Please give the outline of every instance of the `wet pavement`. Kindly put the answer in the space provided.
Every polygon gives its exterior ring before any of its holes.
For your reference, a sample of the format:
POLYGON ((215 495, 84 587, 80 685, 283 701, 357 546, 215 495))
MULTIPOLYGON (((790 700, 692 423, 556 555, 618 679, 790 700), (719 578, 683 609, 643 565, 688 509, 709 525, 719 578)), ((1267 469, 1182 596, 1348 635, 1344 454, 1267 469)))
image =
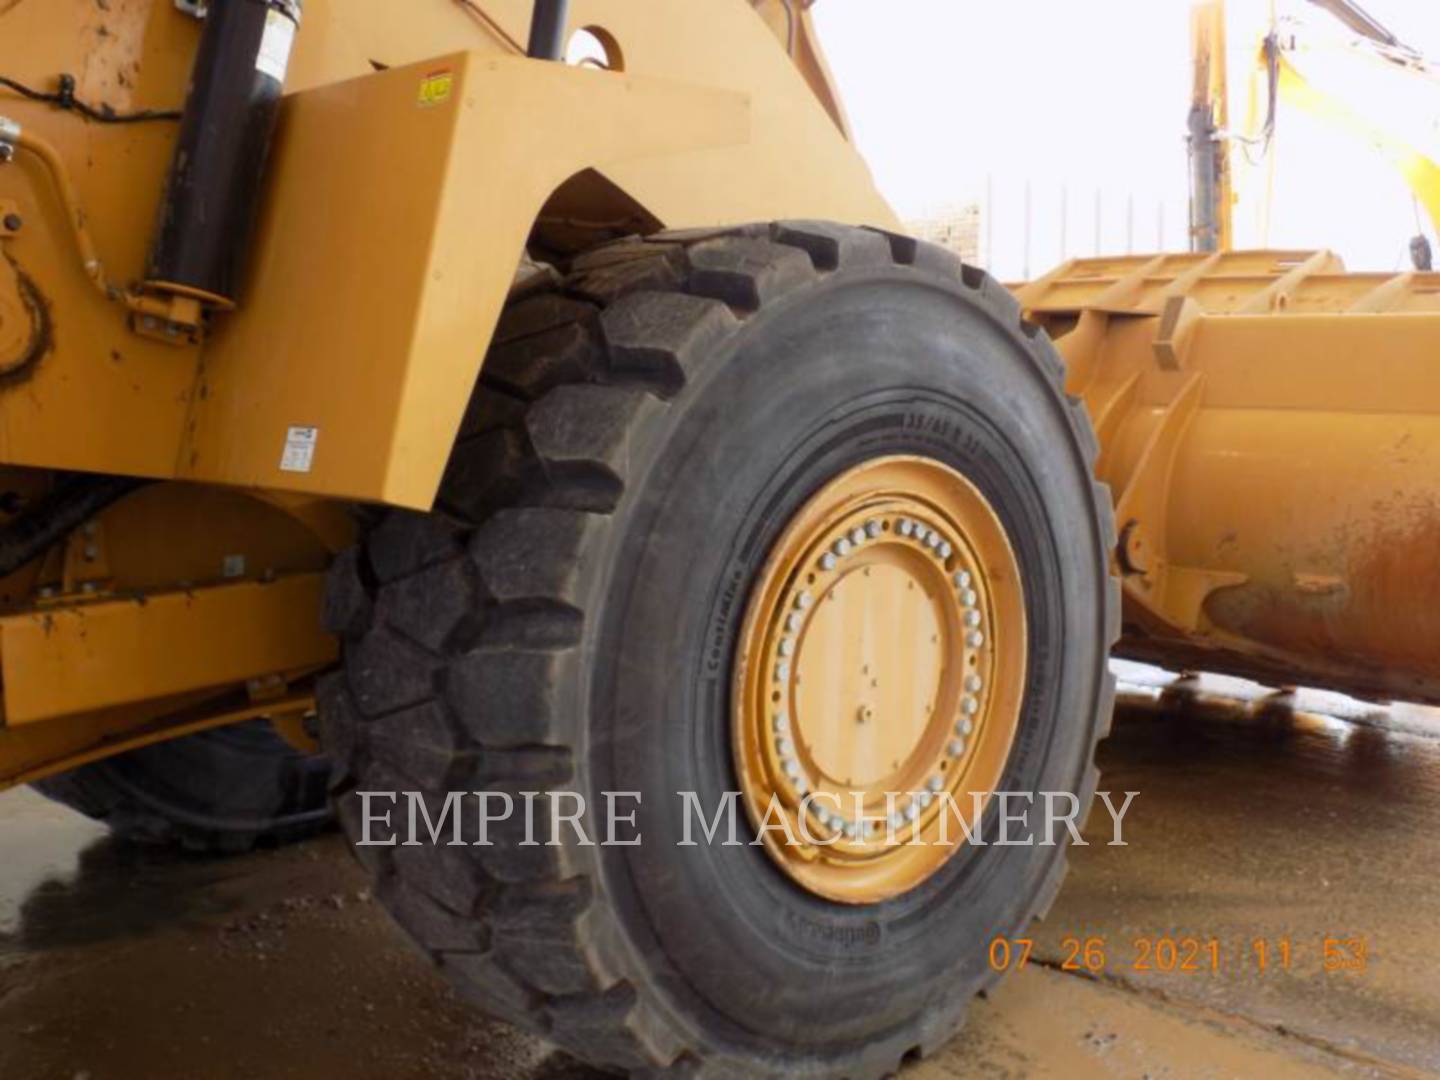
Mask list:
MULTIPOLYGON (((1440 908, 1434 823, 1440 819, 1440 725, 1425 709, 1380 710, 1329 695, 1269 696, 1255 686, 1221 679, 1167 688, 1163 672, 1125 666, 1126 693, 1101 758, 1105 790, 1140 792, 1125 820, 1127 847, 1112 847, 1109 815, 1093 816, 1051 917, 1033 928, 1030 961, 974 1007, 969 1028, 937 1057, 907 1069, 906 1079, 981 1076, 1400 1076, 1440 1074, 1440 908)), ((185 858, 118 844, 99 828, 25 790, 0 795, 0 1079, 291 1077, 402 1080, 435 1077, 573 1080, 594 1075, 563 1055, 469 1012, 390 925, 337 836, 227 861, 185 858)))

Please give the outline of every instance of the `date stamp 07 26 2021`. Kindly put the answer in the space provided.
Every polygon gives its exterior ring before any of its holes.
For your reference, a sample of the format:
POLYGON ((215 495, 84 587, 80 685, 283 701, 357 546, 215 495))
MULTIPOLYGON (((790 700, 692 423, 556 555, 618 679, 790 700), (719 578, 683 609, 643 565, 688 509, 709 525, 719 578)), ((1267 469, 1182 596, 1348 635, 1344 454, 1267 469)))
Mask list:
MULTIPOLYGON (((1259 973, 1317 970, 1329 975, 1353 975, 1365 972, 1370 956, 1366 937, 1327 933, 1310 940, 1293 940, 1289 937, 1256 938, 1243 942, 1226 943, 1218 937, 1161 935, 1131 937, 1117 942, 1102 936, 1067 935, 1060 940, 1059 961, 1047 960, 1045 966, 1065 971, 1095 975, 1126 973, 1211 974, 1244 969, 1259 973)), ((1018 971, 1030 964, 1035 943, 1034 938, 997 936, 989 943, 988 962, 995 971, 1018 971)))

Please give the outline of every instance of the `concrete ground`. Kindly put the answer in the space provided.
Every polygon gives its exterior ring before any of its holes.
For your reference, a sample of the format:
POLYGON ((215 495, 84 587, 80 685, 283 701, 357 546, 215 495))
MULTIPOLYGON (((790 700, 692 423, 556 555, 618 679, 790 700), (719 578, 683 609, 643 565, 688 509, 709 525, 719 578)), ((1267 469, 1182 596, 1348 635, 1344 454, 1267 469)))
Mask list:
MULTIPOLYGON (((1107 790, 1140 792, 1126 819, 1126 848, 1111 847, 1108 815, 1093 816, 1051 917, 1033 929, 1030 962, 975 1006, 968 1029, 938 1056, 907 1069, 906 1080, 958 1077, 1169 1077, 1404 1076, 1440 1074, 1440 892, 1433 825, 1440 820, 1440 725, 1421 710, 1376 711, 1333 696, 1301 695, 1299 712, 1248 684, 1208 679, 1196 692, 1165 689, 1161 673, 1127 666, 1128 689, 1100 758, 1107 790), (1095 971, 1066 970, 1072 951, 1083 962, 1088 939, 1095 971), (1261 972, 1256 942, 1264 942, 1269 965, 1261 972)), ((0 795, 0 1077, 5 1080, 301 1077, 392 1080, 444 1077, 578 1080, 591 1072, 536 1041, 472 1016, 385 920, 338 836, 222 863, 132 849, 26 790, 0 795)))

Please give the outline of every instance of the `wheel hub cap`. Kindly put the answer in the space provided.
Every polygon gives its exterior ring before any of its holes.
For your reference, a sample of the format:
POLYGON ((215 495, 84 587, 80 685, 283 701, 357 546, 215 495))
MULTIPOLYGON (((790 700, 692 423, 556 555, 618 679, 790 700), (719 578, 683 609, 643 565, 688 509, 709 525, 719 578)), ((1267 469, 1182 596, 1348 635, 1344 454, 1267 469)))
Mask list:
POLYGON ((1018 724, 1025 660, 1024 604, 1015 555, 989 502, 960 473, 928 458, 894 457, 867 462, 829 483, 800 509, 776 545, 749 600, 737 661, 732 742, 745 804, 771 856, 788 875, 812 892, 845 903, 872 903, 911 889, 937 871, 964 843, 964 830, 999 780, 1018 724))

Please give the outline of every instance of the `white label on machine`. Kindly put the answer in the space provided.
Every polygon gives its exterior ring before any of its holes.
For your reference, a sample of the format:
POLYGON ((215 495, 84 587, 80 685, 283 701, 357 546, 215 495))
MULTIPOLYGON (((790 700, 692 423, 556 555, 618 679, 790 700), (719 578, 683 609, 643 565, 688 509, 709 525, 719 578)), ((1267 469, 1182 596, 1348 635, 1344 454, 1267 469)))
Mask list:
POLYGON ((318 440, 318 427, 289 427, 284 449, 279 467, 281 471, 296 473, 309 473, 312 467, 316 444, 318 440))
POLYGON ((283 84, 285 79, 296 30, 295 24, 281 12, 271 9, 267 14, 265 28, 256 62, 256 70, 283 84))

